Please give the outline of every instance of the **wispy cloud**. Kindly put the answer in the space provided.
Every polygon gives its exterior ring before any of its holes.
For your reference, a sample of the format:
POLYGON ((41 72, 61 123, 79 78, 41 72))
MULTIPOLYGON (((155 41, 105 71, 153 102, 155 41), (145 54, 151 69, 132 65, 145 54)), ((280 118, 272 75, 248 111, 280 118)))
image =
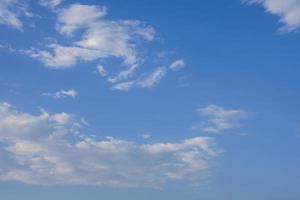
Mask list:
POLYGON ((43 6, 48 7, 52 9, 56 7, 61 4, 64 0, 39 0, 39 3, 43 6))
POLYGON ((247 0, 246 2, 250 4, 260 4, 265 8, 266 12, 270 13, 279 17, 280 21, 283 25, 279 30, 280 31, 288 32, 293 31, 299 28, 300 26, 300 1, 298 0, 247 0))
POLYGON ((174 71, 180 70, 181 69, 185 67, 186 65, 185 61, 183 59, 180 59, 176 60, 172 63, 170 64, 169 68, 174 71))
POLYGON ((143 88, 151 88, 156 86, 166 74, 167 72, 167 68, 165 67, 159 67, 155 69, 152 72, 144 74, 142 76, 135 80, 126 82, 122 82, 114 85, 113 88, 113 89, 118 90, 127 91, 134 87, 143 88))
MULTIPOLYGON (((37 48, 33 47, 21 52, 40 61, 46 66, 52 69, 61 69, 73 67, 80 63, 110 59, 122 60, 120 65, 114 70, 110 68, 105 68, 101 65, 96 66, 99 74, 104 77, 114 90, 128 91, 133 88, 151 88, 157 85, 166 74, 168 70, 176 71, 185 66, 185 63, 183 59, 176 60, 167 67, 158 67, 145 71, 140 69, 145 62, 144 57, 139 53, 141 48, 145 48, 145 44, 154 40, 155 34, 155 29, 143 22, 136 20, 110 20, 106 17, 108 13, 105 6, 72 4, 57 11, 57 20, 55 28, 62 37, 66 37, 70 44, 62 44, 55 42, 46 45, 45 48, 37 48)), ((55 4, 61 1, 55 1, 55 4)), ((46 1, 49 3, 53 1, 46 1)))
POLYGON ((137 85, 138 86, 142 88, 151 88, 157 85, 166 74, 167 72, 167 68, 165 67, 159 67, 155 69, 151 72, 152 73, 146 74, 138 79, 136 83, 137 85))
POLYGON ((78 95, 78 92, 76 90, 72 89, 68 90, 62 90, 52 93, 44 93, 41 95, 48 96, 49 96, 53 98, 54 99, 58 99, 65 98, 69 97, 74 98, 78 95))
POLYGON ((123 82, 115 84, 112 88, 113 90, 128 91, 133 87, 135 86, 135 81, 126 81, 128 82, 123 82))
POLYGON ((109 74, 108 73, 106 69, 103 67, 105 66, 99 65, 97 66, 97 70, 100 75, 100 76, 105 77, 109 74))
POLYGON ((235 128, 239 126, 239 121, 243 118, 247 116, 248 114, 249 113, 244 110, 240 109, 226 109, 222 107, 214 105, 209 105, 209 106, 197 109, 197 112, 203 117, 204 121, 204 122, 199 125, 196 125, 195 128, 199 128, 203 131, 210 133, 218 133, 235 128))
POLYGON ((142 137, 143 139, 147 140, 151 138, 151 135, 149 134, 143 134, 142 137))
POLYGON ((1 0, 0 3, 0 24, 3 24, 8 25, 16 29, 21 30, 23 29, 23 24, 20 18, 23 16, 30 16, 32 15, 27 8, 27 5, 23 2, 25 1, 13 0, 1 0))
POLYGON ((41 185, 86 185, 103 186, 126 187, 160 187, 165 183, 171 181, 199 181, 207 175, 211 168, 211 162, 218 155, 218 151, 214 148, 214 139, 207 137, 197 137, 183 140, 176 143, 151 143, 139 144, 132 141, 111 138, 101 139, 82 134, 80 130, 84 125, 72 115, 65 113, 50 114, 44 111, 39 115, 34 115, 22 112, 7 103, 0 103, 0 181, 16 181, 30 184, 41 185))

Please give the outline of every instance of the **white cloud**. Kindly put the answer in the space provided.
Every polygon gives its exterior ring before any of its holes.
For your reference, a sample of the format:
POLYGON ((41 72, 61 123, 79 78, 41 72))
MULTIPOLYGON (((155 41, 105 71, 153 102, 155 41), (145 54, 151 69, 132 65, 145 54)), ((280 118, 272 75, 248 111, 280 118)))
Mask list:
POLYGON ((156 86, 166 74, 167 72, 167 68, 165 67, 159 67, 155 69, 152 72, 141 75, 138 79, 131 81, 123 82, 115 84, 112 88, 115 90, 127 91, 134 87, 143 88, 151 88, 156 86))
POLYGON ((116 83, 121 81, 126 80, 132 77, 137 69, 139 68, 139 65, 137 64, 133 64, 135 65, 132 65, 128 67, 123 70, 119 71, 116 75, 113 75, 107 78, 107 81, 111 83, 116 83))
POLYGON ((3 24, 8 25, 19 30, 22 30, 23 28, 23 24, 21 20, 19 19, 23 16, 31 16, 31 14, 28 10, 26 5, 23 1, 15 0, 1 0, 0 3, 0 24, 3 24))
POLYGON ((115 84, 112 88, 112 89, 116 90, 125 91, 129 91, 134 85, 135 87, 135 81, 126 81, 128 82, 123 82, 115 84))
POLYGON ((186 65, 185 61, 183 59, 180 59, 176 60, 172 63, 171 64, 169 67, 171 70, 176 71, 181 69, 185 67, 186 65))
POLYGON ((72 116, 68 114, 63 112, 64 113, 54 114, 51 118, 52 120, 58 124, 62 124, 63 125, 68 124, 71 120, 72 122, 72 116))
MULTIPOLYGON (((122 61, 116 71, 99 65, 97 69, 100 75, 105 78, 111 84, 111 88, 117 90, 127 91, 133 88, 150 88, 156 86, 169 70, 165 67, 159 67, 144 73, 139 68, 145 62, 139 53, 140 45, 145 43, 145 41, 153 41, 155 33, 153 28, 140 21, 134 20, 121 20, 115 21, 106 19, 107 12, 107 8, 103 6, 73 4, 59 11, 57 18, 56 28, 59 33, 66 37, 71 41, 68 45, 56 43, 49 44, 45 49, 39 49, 33 48, 23 51, 23 53, 43 62, 48 68, 57 69, 70 68, 81 62, 87 62, 104 59, 114 58, 122 61), (77 34, 75 38, 75 33, 79 33, 79 40, 77 34)), ((169 68, 173 70, 179 69, 185 65, 184 60, 176 60, 169 68)))
POLYGON ((65 98, 69 97, 74 98, 78 95, 78 92, 76 90, 72 89, 68 90, 61 90, 54 93, 46 93, 42 94, 45 96, 49 96, 53 98, 54 99, 58 99, 65 98))
POLYGON ((97 66, 97 70, 100 75, 100 76, 104 77, 108 75, 108 73, 106 69, 103 67, 105 66, 99 65, 97 66))
POLYGON ((64 0, 39 0, 39 3, 43 6, 48 7, 53 9, 54 8, 61 4, 64 0))
POLYGON ((147 74, 139 78, 139 81, 138 79, 136 85, 142 88, 151 88, 157 85, 166 74, 167 72, 167 68, 165 67, 159 67, 155 69, 149 74, 147 74))
POLYGON ((89 61, 112 57, 123 59, 125 65, 129 66, 134 65, 139 63, 141 59, 137 55, 136 44, 140 38, 149 41, 153 39, 154 35, 154 29, 146 26, 141 21, 128 21, 130 20, 116 21, 106 20, 103 18, 106 14, 106 8, 99 6, 74 4, 63 10, 58 14, 57 29, 63 35, 71 36, 75 31, 79 30, 84 31, 79 40, 72 38, 74 41, 68 45, 53 44, 49 45, 49 50, 42 50, 32 49, 26 53, 42 62, 50 68, 61 68, 72 67, 80 61, 89 61))
POLYGON ((106 7, 105 7, 90 5, 73 4, 59 13, 58 18, 57 27, 58 31, 62 34, 70 35, 71 34, 75 31, 79 29, 93 27, 93 26, 95 22, 96 24, 99 19, 107 14, 107 10, 106 7))
POLYGON ((145 139, 146 140, 151 138, 151 135, 147 134, 143 134, 142 136, 144 140, 145 139))
POLYGON ((284 24, 283 25, 280 30, 286 32, 293 31, 299 28, 300 26, 300 1, 298 0, 249 0, 245 2, 247 2, 250 4, 260 4, 265 8, 266 12, 270 13, 279 17, 280 19, 280 23, 284 24))
POLYGON ((215 105, 210 105, 208 106, 203 108, 199 108, 197 111, 199 114, 207 119, 205 123, 201 124, 200 129, 206 132, 213 133, 218 133, 222 131, 231 130, 229 129, 235 128, 239 126, 239 120, 247 116, 249 114, 245 111, 240 109, 233 109, 229 110, 215 105))
MULTIPOLYGON (((133 88, 151 88, 157 85, 169 70, 175 71, 185 67, 185 61, 181 59, 176 60, 167 67, 159 67, 155 68, 151 67, 146 72, 139 68, 145 63, 144 57, 147 52, 142 49, 145 45, 145 42, 149 42, 154 40, 155 30, 142 21, 134 20, 113 20, 107 19, 107 8, 104 6, 75 4, 70 5, 59 9, 54 12, 57 16, 56 24, 55 28, 61 35, 66 42, 64 44, 60 43, 56 40, 48 40, 48 44, 41 48, 31 47, 24 50, 16 50, 20 53, 31 57, 41 62, 47 67, 53 69, 62 69, 74 67, 78 64, 108 59, 114 59, 113 62, 115 66, 108 68, 101 65, 97 66, 98 73, 110 84, 110 88, 116 90, 127 91, 133 88)), ((54 9, 64 1, 62 0, 40 0, 37 2, 44 6, 54 9)), ((76 95, 68 95, 63 91, 61 92, 46 94, 55 98, 59 98, 69 96, 75 97, 76 95)), ((6 0, 3 2, 11 2, 10 5, 19 0, 6 0)))
POLYGON ((98 58, 105 58, 109 55, 99 55, 99 51, 98 51, 94 49, 90 49, 74 46, 63 46, 59 44, 53 43, 48 46, 48 48, 53 52, 51 52, 44 50, 37 50, 33 48, 30 49, 23 52, 26 54, 41 61, 47 66, 53 69, 58 69, 67 68, 71 67, 76 64, 80 61, 84 61, 85 62, 94 60, 98 58))
POLYGON ((34 115, 27 113, 23 113, 7 103, 0 103, 0 181, 16 181, 30 184, 43 185, 85 185, 102 186, 125 187, 159 187, 170 181, 198 181, 206 177, 211 168, 211 162, 218 155, 218 151, 214 148, 214 139, 207 137, 197 137, 180 141, 176 143, 167 143, 139 144, 131 141, 116 139, 109 137, 102 140, 79 133, 82 126, 72 115, 64 113, 60 113, 52 115, 44 111, 39 115, 34 115))

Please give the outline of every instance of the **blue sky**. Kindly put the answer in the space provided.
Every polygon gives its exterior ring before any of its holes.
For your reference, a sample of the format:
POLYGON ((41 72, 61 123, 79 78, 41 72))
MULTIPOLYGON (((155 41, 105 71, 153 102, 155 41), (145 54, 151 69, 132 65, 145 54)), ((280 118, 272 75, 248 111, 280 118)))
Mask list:
POLYGON ((36 1, 0 0, 0 196, 6 200, 71 199, 146 200, 151 199, 224 200, 281 199, 298 200, 300 196, 300 108, 299 79, 300 41, 300 0, 295 0, 205 1, 187 0, 162 1, 156 0, 100 1, 42 0, 36 1))

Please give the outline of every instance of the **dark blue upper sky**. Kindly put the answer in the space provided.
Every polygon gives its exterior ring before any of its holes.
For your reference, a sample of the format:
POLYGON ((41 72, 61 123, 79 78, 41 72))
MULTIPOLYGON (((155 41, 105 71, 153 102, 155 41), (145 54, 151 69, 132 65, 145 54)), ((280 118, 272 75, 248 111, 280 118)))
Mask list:
POLYGON ((163 1, 159 0, 97 0, 75 1, 43 0, 37 1, 5 0, 0 2, 0 195, 6 200, 71 199, 144 200, 148 199, 225 200, 266 200, 298 200, 300 196, 299 188, 300 182, 300 95, 299 91, 300 81, 300 4, 299 0, 210 1, 184 0, 163 1))

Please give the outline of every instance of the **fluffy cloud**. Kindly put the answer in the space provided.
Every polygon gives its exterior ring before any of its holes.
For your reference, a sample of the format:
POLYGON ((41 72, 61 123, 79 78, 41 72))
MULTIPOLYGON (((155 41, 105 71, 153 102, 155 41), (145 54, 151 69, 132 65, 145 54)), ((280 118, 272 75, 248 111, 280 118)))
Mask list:
POLYGON ((106 7, 97 6, 91 5, 86 5, 74 4, 65 9, 59 13, 58 18, 57 27, 58 31, 62 34, 70 35, 71 34, 75 31, 82 28, 92 28, 94 23, 97 23, 98 20, 107 14, 106 9, 107 11, 106 7))
POLYGON ((266 12, 276 15, 280 18, 280 22, 284 25, 283 26, 280 30, 281 31, 293 31, 299 28, 300 26, 300 1, 298 0, 248 0, 247 2, 250 4, 260 4, 265 8, 266 12))
POLYGON ((25 16, 31 16, 31 14, 28 10, 26 6, 23 1, 15 0, 1 0, 0 3, 0 24, 3 24, 8 25, 14 28, 21 30, 23 29, 23 24, 20 19, 20 17, 25 16))
POLYGON ((43 185, 87 185, 102 186, 125 187, 160 187, 165 183, 171 181, 198 181, 206 176, 211 168, 211 162, 218 154, 214 146, 214 142, 212 138, 204 137, 197 137, 188 139, 175 143, 151 143, 139 144, 131 141, 116 139, 108 137, 102 140, 91 136, 82 134, 81 131, 83 124, 79 122, 72 115, 65 113, 50 114, 44 111, 39 116, 21 112, 12 106, 6 103, 0 103, 0 181, 17 181, 30 184, 43 185))
POLYGON ((206 132, 213 133, 220 133, 218 132, 229 130, 238 126, 240 126, 239 125, 238 121, 243 118, 247 116, 249 114, 245 111, 240 109, 233 109, 229 110, 215 105, 209 105, 209 106, 197 109, 197 111, 202 117, 207 118, 205 123, 204 123, 200 125, 200 129, 206 132))
POLYGON ((76 90, 72 89, 68 90, 61 90, 54 93, 46 93, 42 94, 45 96, 49 96, 53 98, 54 99, 59 99, 68 97, 75 98, 78 94, 78 92, 76 90))
POLYGON ((145 25, 139 21, 128 21, 130 20, 117 21, 105 20, 104 17, 107 13, 105 7, 88 5, 73 4, 59 13, 56 28, 60 34, 71 37, 73 33, 79 30, 84 31, 79 40, 73 38, 73 42, 67 46, 58 44, 53 44, 49 45, 49 50, 42 50, 32 49, 27 52, 29 55, 40 60, 46 65, 51 68, 62 68, 71 67, 80 61, 89 61, 112 57, 118 58, 123 60, 125 65, 129 66, 138 64, 141 59, 137 56, 136 44, 139 40, 139 39, 151 41, 154 36, 154 29, 145 25))

